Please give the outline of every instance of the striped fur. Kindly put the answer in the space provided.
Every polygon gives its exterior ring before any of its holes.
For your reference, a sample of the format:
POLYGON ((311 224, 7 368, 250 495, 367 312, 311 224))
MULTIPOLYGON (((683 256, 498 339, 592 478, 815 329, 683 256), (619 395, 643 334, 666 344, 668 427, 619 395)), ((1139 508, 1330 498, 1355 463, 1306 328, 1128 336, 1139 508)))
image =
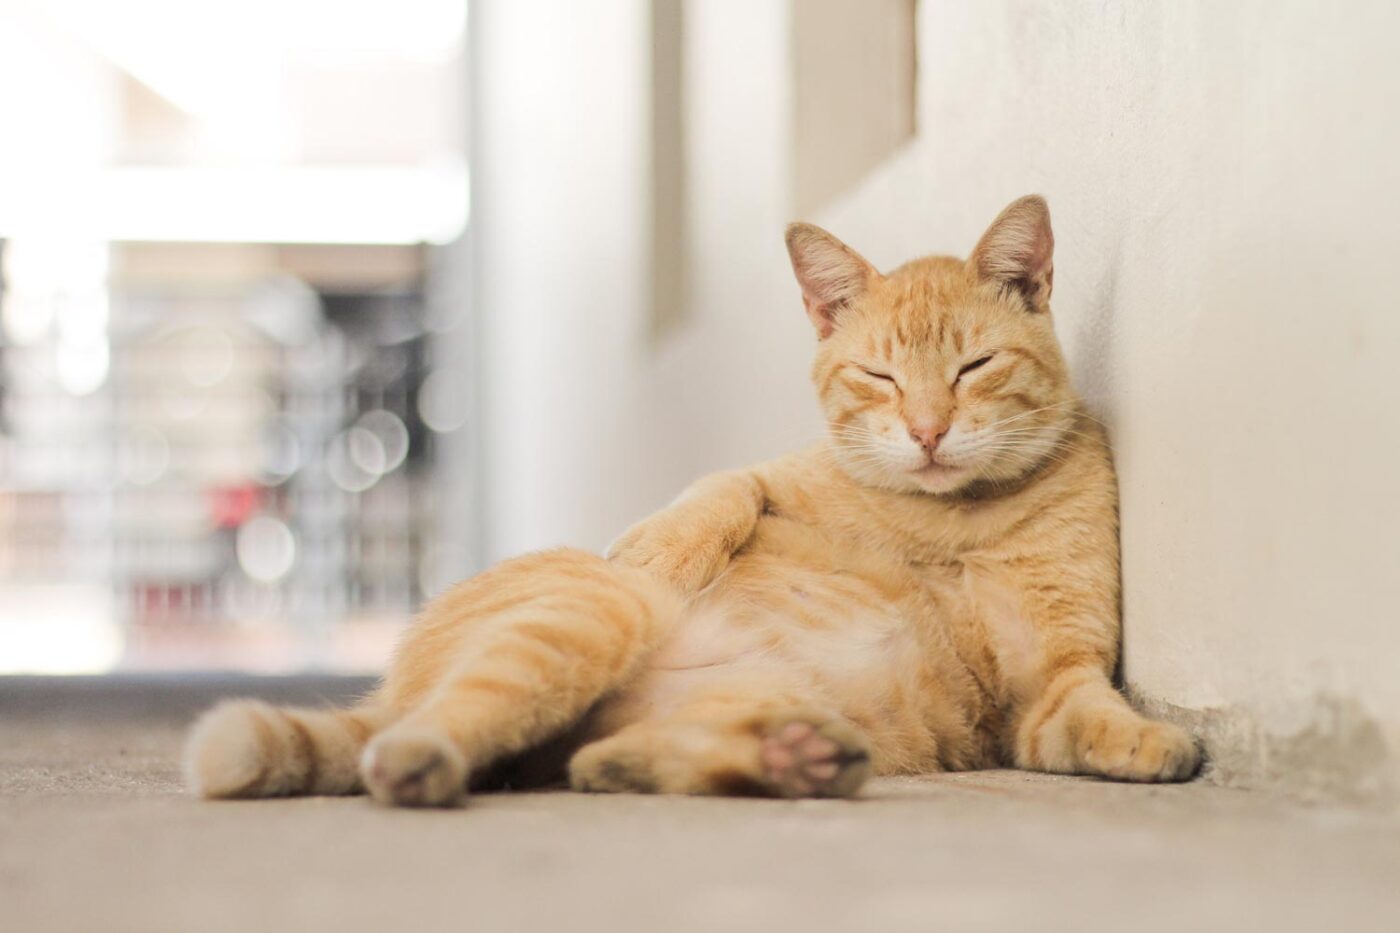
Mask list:
POLYGON ((236 798, 310 794, 335 795, 358 793, 363 789, 356 763, 370 736, 388 722, 389 716, 372 707, 348 710, 313 710, 275 707, 255 700, 235 700, 221 704, 202 716, 192 731, 186 768, 192 788, 201 796, 236 798))
POLYGON ((215 708, 195 725, 188 749, 189 782, 204 797, 358 793, 396 805, 450 805, 478 782, 528 784, 566 780, 582 790, 792 796, 852 796, 868 776, 1006 765, 1141 781, 1180 780, 1194 773, 1200 758, 1189 735, 1136 714, 1111 683, 1120 636, 1116 489, 1105 436, 1073 393, 1049 315, 1053 243, 1046 204, 1034 196, 1013 203, 993 224, 968 260, 924 258, 884 275, 831 235, 807 224, 791 227, 787 244, 819 342, 812 374, 831 429, 828 443, 775 461, 702 479, 673 504, 624 533, 604 558, 565 548, 510 560, 452 589, 423 609, 374 695, 350 711, 306 711, 238 700, 215 708))

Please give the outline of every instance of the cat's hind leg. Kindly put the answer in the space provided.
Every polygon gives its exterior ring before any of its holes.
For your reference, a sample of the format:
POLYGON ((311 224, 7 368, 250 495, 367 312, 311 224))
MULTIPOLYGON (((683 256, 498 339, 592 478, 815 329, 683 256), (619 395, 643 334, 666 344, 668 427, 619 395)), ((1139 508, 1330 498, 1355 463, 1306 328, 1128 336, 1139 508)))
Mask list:
POLYGON ((364 783, 375 800, 395 805, 440 806, 455 804, 463 796, 470 774, 555 737, 577 723, 598 700, 628 683, 682 610, 677 594, 639 570, 614 565, 583 551, 561 550, 527 556, 492 568, 427 608, 419 636, 408 641, 386 680, 386 693, 403 701, 410 711, 368 744, 360 767, 364 783))
POLYGON ((796 697, 761 693, 726 692, 691 700, 670 716, 638 722, 609 737, 582 747, 569 764, 571 786, 581 791, 796 797, 849 797, 856 794, 871 772, 868 739, 842 716, 796 697))
POLYGON ((1198 771, 1201 759, 1198 747, 1189 734, 1173 724, 1148 719, 1132 708, 1099 668, 1088 666, 1073 666, 1053 676, 1035 700, 1028 704, 1016 730, 1014 754, 1016 766, 1032 770, 1098 775, 1118 780, 1141 782, 1164 782, 1188 780, 1198 771))

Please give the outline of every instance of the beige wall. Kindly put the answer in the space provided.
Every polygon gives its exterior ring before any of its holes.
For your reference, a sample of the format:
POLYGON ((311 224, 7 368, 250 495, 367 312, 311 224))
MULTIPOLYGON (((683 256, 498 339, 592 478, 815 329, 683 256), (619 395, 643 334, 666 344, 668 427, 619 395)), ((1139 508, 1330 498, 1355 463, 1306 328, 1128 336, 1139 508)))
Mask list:
MULTIPOLYGON (((1198 724, 1225 779, 1377 797, 1400 786, 1400 553, 1393 536, 1400 523, 1400 386, 1394 375, 1400 332, 1390 268, 1399 247, 1400 131, 1394 118, 1397 65, 1390 45, 1400 23, 1394 4, 1251 3, 921 2, 918 20, 918 137, 813 217, 887 267, 922 251, 965 251, 998 208, 1028 190, 1049 196, 1058 238, 1055 314, 1083 390, 1112 429, 1122 479, 1127 681, 1145 703, 1198 724)), ((685 328, 660 345, 649 342, 636 257, 644 158, 644 42, 643 3, 590 4, 592 28, 605 7, 618 17, 612 48, 554 47, 551 67, 603 71, 572 81, 548 106, 591 115, 583 141, 553 133, 540 151, 517 125, 518 164, 502 170, 544 201, 555 185, 589 187, 558 229, 557 203, 514 217, 480 203, 481 236, 502 235, 520 251, 515 265, 483 266, 489 317, 506 331, 487 370, 489 538, 493 555, 567 539, 595 546, 702 471, 783 451, 820 429, 804 376, 810 346, 779 240, 793 202, 791 24, 788 3, 705 0, 687 10, 690 286, 685 328), (561 170, 558 152, 584 150, 561 170), (525 273, 543 255, 548 275, 525 273)))
POLYGON ((810 333, 787 279, 781 230, 789 215, 787 12, 785 4, 722 0, 690 5, 686 13, 685 49, 688 249, 686 311, 658 337, 647 298, 648 156, 648 9, 641 0, 601 0, 584 6, 561 0, 487 0, 474 6, 477 95, 473 172, 478 304, 482 317, 486 554, 491 560, 532 548, 570 542, 600 548, 627 524, 671 499, 689 480, 714 469, 771 456, 819 436, 821 427, 805 380, 810 333))

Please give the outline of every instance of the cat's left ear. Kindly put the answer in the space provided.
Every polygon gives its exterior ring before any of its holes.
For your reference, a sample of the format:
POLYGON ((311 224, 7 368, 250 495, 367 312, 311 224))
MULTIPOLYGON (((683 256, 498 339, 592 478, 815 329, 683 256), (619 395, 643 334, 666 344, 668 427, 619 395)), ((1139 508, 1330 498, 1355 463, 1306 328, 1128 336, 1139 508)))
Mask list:
POLYGON ((1006 207, 983 235, 968 261, 970 271, 979 279, 996 281, 1024 296, 1030 309, 1039 312, 1048 312, 1053 282, 1053 254, 1054 242, 1048 206, 1044 198, 1038 195, 1029 195, 1018 199, 1006 207))
POLYGON ((879 277, 877 270, 861 256, 834 236, 817 226, 804 223, 794 223, 787 226, 786 242, 795 275, 801 288, 804 304, 820 339, 825 339, 834 331, 839 314, 855 299, 864 294, 879 277))

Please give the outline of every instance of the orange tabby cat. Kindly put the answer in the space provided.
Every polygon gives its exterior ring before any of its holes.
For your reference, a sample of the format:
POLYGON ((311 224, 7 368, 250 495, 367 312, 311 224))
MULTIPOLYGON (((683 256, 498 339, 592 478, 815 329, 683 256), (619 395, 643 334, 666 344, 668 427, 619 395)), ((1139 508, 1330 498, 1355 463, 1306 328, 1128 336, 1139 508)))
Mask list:
POLYGON ((281 710, 256 701, 231 701, 206 714, 191 735, 188 761, 191 786, 209 798, 367 792, 392 805, 449 805, 471 785, 569 780, 578 790, 800 796, 852 796, 868 776, 999 766, 1150 781, 1187 779, 1198 767, 1198 749, 1183 730, 1136 714, 1112 685, 1120 632, 1115 480, 1105 440, 1072 391, 1050 317, 1053 240, 1046 203, 1034 195, 1014 202, 996 219, 966 262, 944 256, 920 259, 884 275, 828 233, 804 223, 789 227, 787 243, 808 314, 820 338, 812 374, 831 429, 828 443, 775 461, 703 479, 670 506, 626 532, 605 559, 572 549, 538 553, 504 563, 446 592, 410 628, 379 690, 354 710, 281 710))

